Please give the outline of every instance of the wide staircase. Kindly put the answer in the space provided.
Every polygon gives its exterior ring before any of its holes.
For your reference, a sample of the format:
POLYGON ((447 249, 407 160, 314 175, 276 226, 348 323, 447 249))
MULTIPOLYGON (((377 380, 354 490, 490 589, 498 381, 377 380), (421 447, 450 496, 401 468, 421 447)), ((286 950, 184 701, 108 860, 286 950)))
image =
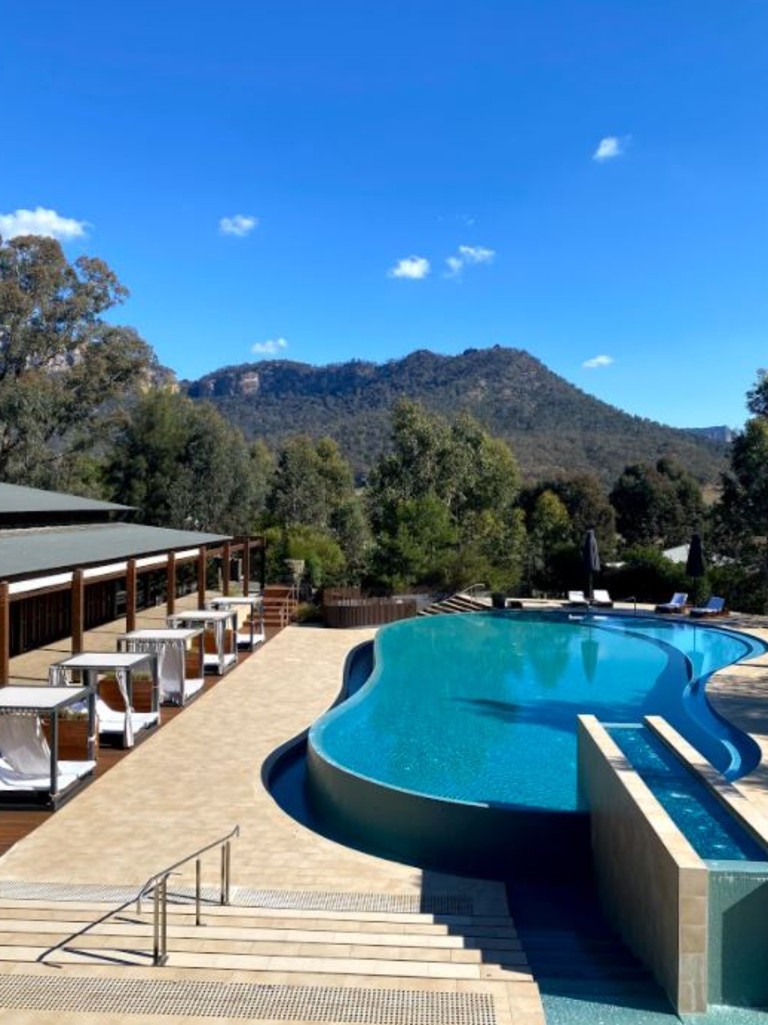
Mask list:
POLYGON ((74 935, 101 915, 125 896, 115 887, 109 895, 94 888, 43 884, 18 888, 19 896, 5 883, 0 898, 0 1008, 50 1013, 33 1020, 52 1023, 65 1014, 92 1015, 94 1023, 121 1012, 127 1022, 165 1016, 191 1023, 215 1018, 297 1022, 357 1023, 361 1025, 544 1025, 538 993, 512 921, 508 917, 467 914, 462 906, 426 911, 413 895, 356 895, 234 890, 230 905, 217 907, 215 894, 203 905, 203 923, 197 927, 194 894, 180 892, 169 905, 167 920, 167 960, 163 966, 153 967, 154 938, 151 900, 137 912, 135 904, 82 934, 74 935))
POLYGON ((466 592, 458 592, 433 602, 419 611, 419 615, 436 615, 461 613, 487 610, 490 606, 489 602, 466 592))

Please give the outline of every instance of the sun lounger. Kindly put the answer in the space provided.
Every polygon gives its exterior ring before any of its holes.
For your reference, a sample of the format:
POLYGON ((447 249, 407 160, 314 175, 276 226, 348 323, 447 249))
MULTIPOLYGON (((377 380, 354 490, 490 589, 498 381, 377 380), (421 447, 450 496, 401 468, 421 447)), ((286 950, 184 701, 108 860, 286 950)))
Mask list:
POLYGON ((144 730, 156 726, 159 722, 159 711, 139 712, 131 710, 130 715, 131 731, 126 731, 126 712, 114 709, 98 696, 96 702, 96 711, 100 738, 108 739, 107 735, 120 737, 124 746, 128 747, 132 746, 134 736, 144 730))
POLYGON ((658 613, 679 613, 683 611, 688 598, 688 593, 676 592, 669 602, 656 605, 655 610, 658 613))
MULTIPOLYGON (((51 694, 51 688, 14 686, 2 687, 4 704, 0 720, 0 805, 11 807, 54 807, 76 789, 75 785, 92 775, 96 764, 93 758, 64 760, 58 759, 58 748, 52 751, 46 738, 40 715, 57 718, 59 710, 72 702, 69 696, 61 691, 51 694)), ((86 694, 81 688, 73 692, 76 699, 86 694)))
MULTIPOLYGON (((34 791, 49 792, 51 787, 51 777, 49 769, 36 775, 20 772, 12 767, 4 758, 0 757, 0 791, 34 791)), ((93 772, 96 762, 92 760, 79 760, 75 761, 58 761, 57 766, 58 793, 60 794, 67 789, 74 783, 93 772)))
POLYGON ((569 606, 587 607, 589 603, 582 590, 571 590, 567 592, 567 601, 565 604, 569 606))
POLYGON ((694 617, 703 618, 713 616, 723 615, 725 611, 725 599, 721 597, 711 596, 704 606, 695 607, 690 610, 690 616, 694 617))
POLYGON ((592 606, 604 608, 613 608, 614 604, 607 590, 603 589, 595 589, 590 603, 592 606))

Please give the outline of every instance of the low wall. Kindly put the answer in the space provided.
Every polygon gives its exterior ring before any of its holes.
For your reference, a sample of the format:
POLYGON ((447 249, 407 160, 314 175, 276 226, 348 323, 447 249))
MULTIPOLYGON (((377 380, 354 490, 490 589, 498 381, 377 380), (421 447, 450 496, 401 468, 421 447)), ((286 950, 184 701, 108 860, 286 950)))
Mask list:
POLYGON ((678 1014, 706 1012, 708 999, 708 877, 707 868, 594 716, 580 716, 578 727, 578 780, 591 812, 591 836, 596 880, 605 912, 627 944, 649 968, 668 995, 678 1014))
MULTIPOLYGON (((768 850, 764 861, 705 861, 708 871, 708 990, 710 1004, 746 1007, 765 1007, 768 1003, 768 850)), ((648 716, 644 721, 707 785, 743 828, 768 849, 768 820, 741 791, 728 782, 694 748, 660 717, 648 716)))
POLYGON ((385 624, 416 616, 418 611, 416 599, 384 598, 343 598, 345 599, 326 600, 323 606, 323 614, 325 626, 335 628, 350 628, 385 624))

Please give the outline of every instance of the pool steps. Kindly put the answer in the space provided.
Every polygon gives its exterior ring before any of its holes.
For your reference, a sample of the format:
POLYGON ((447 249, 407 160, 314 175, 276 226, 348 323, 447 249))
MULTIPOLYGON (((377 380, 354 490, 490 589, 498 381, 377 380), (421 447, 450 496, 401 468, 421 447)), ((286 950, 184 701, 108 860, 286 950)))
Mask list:
POLYGON ((554 881, 508 885, 509 902, 525 950, 539 986, 545 1011, 554 1021, 580 1023, 591 1020, 624 1025, 677 1025, 679 1019, 652 974, 621 940, 604 916, 592 879, 587 875, 569 884, 554 881), (590 1017, 584 1001, 594 1004, 594 1019, 590 1017))

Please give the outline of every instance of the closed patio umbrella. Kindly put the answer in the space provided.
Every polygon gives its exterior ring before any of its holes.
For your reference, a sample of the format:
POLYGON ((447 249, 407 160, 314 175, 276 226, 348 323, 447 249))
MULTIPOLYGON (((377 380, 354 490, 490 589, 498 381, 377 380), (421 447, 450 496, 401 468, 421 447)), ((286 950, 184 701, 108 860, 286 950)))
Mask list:
POLYGON ((705 575, 706 571, 702 542, 698 532, 694 532, 691 537, 686 564, 686 575, 690 577, 694 582, 693 587, 695 603, 698 603, 698 580, 705 575))
POLYGON ((599 572, 601 567, 597 542, 594 529, 590 529, 586 532, 582 548, 582 564, 587 576, 587 581, 586 596, 589 601, 593 598, 593 574, 599 572))

